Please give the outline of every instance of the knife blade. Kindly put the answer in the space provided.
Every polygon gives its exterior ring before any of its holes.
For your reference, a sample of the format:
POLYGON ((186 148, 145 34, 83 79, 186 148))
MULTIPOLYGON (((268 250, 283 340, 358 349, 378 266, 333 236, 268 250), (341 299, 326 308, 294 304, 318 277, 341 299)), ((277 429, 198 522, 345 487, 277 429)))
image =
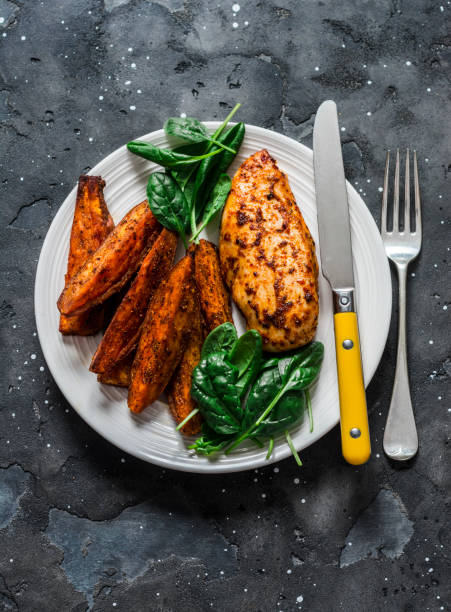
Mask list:
POLYGON ((354 280, 352 258, 352 248, 349 209, 342 155, 336 103, 330 100, 321 104, 316 115, 313 134, 314 172, 322 272, 332 288, 334 315, 334 326, 338 384, 340 403, 340 415, 342 454, 349 463, 359 465, 367 461, 371 453, 367 411, 359 339, 357 315, 354 303, 354 280))

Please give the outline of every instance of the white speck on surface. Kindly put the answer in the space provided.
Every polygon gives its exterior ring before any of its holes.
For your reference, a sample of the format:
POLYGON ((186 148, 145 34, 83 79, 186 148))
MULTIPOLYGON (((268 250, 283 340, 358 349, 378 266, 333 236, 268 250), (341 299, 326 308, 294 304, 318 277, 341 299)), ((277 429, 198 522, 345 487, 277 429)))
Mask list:
POLYGON ((238 24, 237 22, 233 22, 232 27, 234 28, 238 28, 238 24))
POLYGON ((279 469, 280 468, 276 467, 273 469, 274 473, 279 473, 279 469))
POLYGON ((367 114, 367 116, 371 116, 372 115, 371 111, 369 111, 365 114, 367 114))
POLYGON ((427 92, 431 92, 431 88, 429 86, 426 90, 427 92))
POLYGON ((378 188, 378 192, 382 192, 383 190, 383 189, 380 185, 378 188))
POLYGON ((89 142, 93 142, 93 138, 91 137, 89 137, 88 140, 89 142))
POLYGON ((21 41, 25 41, 26 40, 26 36, 22 35, 21 37, 21 41))
POLYGON ((132 84, 131 83, 131 82, 132 81, 128 80, 123 84, 128 85, 132 84))
POLYGON ((442 6, 440 6, 440 12, 444 12, 444 7, 442 6))
POLYGON ((136 69, 136 63, 133 62, 133 64, 132 62, 130 66, 132 69, 136 69))
POLYGON ((369 79, 367 82, 368 85, 371 85, 372 83, 371 79, 370 81, 369 79))
POLYGON ((140 94, 142 94, 142 90, 141 89, 137 89, 137 93, 140 94))
POLYGON ((447 305, 444 305, 443 308, 443 310, 447 310, 448 306, 447 308, 447 305))
POLYGON ((104 96, 103 95, 99 95, 98 99, 101 100, 105 99, 104 98, 104 96))
POLYGON ((291 568, 290 570, 289 568, 286 572, 287 574, 291 574, 292 572, 291 568))
POLYGON ((294 478, 293 482, 295 483, 293 484, 298 484, 300 483, 300 479, 298 478, 294 478))
POLYGON ((429 568, 428 571, 428 573, 432 573, 434 571, 433 568, 429 568))
POLYGON ((44 367, 42 366, 41 365, 39 369, 42 373, 44 371, 44 367))
POLYGON ((249 25, 249 22, 248 21, 244 21, 244 25, 247 26, 249 25))
POLYGON ((415 273, 411 273, 411 277, 415 277, 415 273))
POLYGON ((136 110, 136 106, 134 105, 132 105, 129 107, 131 111, 132 111, 136 110))
POLYGON ((32 355, 30 356, 32 360, 35 360, 36 358, 36 354, 32 353, 34 354, 30 354, 32 355))
POLYGON ((317 71, 319 71, 319 67, 317 66, 315 66, 314 70, 317 71))
POLYGON ((9 562, 10 560, 10 563, 13 563, 13 558, 10 558, 9 562))
POLYGON ((131 48, 130 46, 128 49, 128 52, 132 52, 133 50, 132 46, 131 48))
POLYGON ((48 443, 46 444, 47 448, 50 448, 52 446, 50 445, 52 444, 48 443))
POLYGON ((433 340, 429 340, 429 344, 431 345, 435 343, 434 342, 433 340))
POLYGON ((261 496, 264 500, 266 498, 266 494, 264 493, 262 493, 261 496))
POLYGON ((306 502, 305 498, 302 498, 301 501, 302 505, 303 504, 306 502))
POLYGON ((240 11, 240 5, 236 3, 232 5, 232 11, 236 13, 240 11))
POLYGON ((0 17, 0 24, 3 24, 5 20, 5 18, 4 17, 0 17))
POLYGON ((303 601, 303 597, 304 596, 300 595, 296 598, 296 602, 298 603, 302 603, 303 601))
POLYGON ((180 116, 182 118, 186 118, 187 114, 186 116, 186 113, 181 113, 180 116))
POLYGON ((428 562, 430 560, 429 557, 425 557, 425 561, 428 562))
POLYGON ((346 129, 343 125, 341 128, 342 133, 343 132, 347 130, 346 129))

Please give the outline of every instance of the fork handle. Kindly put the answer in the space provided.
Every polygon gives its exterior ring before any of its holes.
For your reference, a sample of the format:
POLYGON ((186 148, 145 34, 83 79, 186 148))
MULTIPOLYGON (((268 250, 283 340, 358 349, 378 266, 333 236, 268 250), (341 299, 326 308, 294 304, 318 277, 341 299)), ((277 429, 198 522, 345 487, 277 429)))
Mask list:
POLYGON ((385 453, 392 459, 400 461, 405 461, 411 458, 418 452, 418 438, 410 394, 407 363, 406 336, 406 293, 407 263, 396 263, 399 283, 399 311, 397 359, 394 383, 389 411, 385 429, 383 444, 385 453))

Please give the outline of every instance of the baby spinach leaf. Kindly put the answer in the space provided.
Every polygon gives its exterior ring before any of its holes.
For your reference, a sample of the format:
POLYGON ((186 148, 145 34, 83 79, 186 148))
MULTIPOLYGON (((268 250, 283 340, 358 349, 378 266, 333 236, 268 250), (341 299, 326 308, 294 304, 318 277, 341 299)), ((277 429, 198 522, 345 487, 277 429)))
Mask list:
POLYGON ((209 354, 206 358, 202 359, 193 371, 191 394, 196 401, 201 412, 206 422, 217 434, 237 434, 241 429, 241 422, 242 416, 241 403, 236 383, 238 376, 238 369, 227 361, 227 351, 222 351, 209 354))
MULTIPOLYGON (((244 412, 243 427, 244 431, 225 452, 230 451, 251 435, 259 435, 263 432, 256 432, 261 423, 266 422, 270 432, 273 436, 276 425, 274 414, 275 408, 285 395, 306 390, 313 383, 319 372, 324 354, 324 348, 321 342, 315 342, 286 357, 269 359, 264 365, 258 378, 254 384, 249 394, 244 412), (272 419, 267 421, 270 414, 272 419)), ((293 400, 286 400, 281 405, 283 409, 278 414, 279 418, 291 421, 296 417, 296 410, 293 411, 293 400)))
POLYGON ((238 337, 235 327, 232 323, 227 322, 220 325, 211 331, 205 340, 202 347, 201 354, 202 359, 206 358, 210 354, 222 351, 229 352, 236 342, 238 337))
MULTIPOLYGON (((202 216, 204 204, 217 181, 220 175, 225 172, 233 159, 235 155, 227 151, 216 149, 221 154, 214 158, 211 157, 202 161, 199 166, 196 173, 192 195, 191 214, 191 233, 196 234, 196 224, 202 216), (220 166, 216 163, 221 159, 220 166)), ((234 126, 228 130, 218 138, 219 142, 232 146, 232 143, 237 152, 244 136, 244 124, 241 123, 234 126), (241 139, 236 137, 241 133, 241 139)))
POLYGON ((196 232, 189 240, 194 241, 200 233, 206 226, 224 206, 230 190, 231 180, 227 174, 221 174, 216 184, 213 189, 208 201, 205 207, 200 225, 197 228, 196 232))
POLYGON ((189 117, 184 118, 174 117, 167 120, 164 126, 165 131, 167 135, 175 136, 192 143, 207 142, 211 142, 221 147, 226 149, 232 153, 236 154, 236 151, 222 144, 215 139, 209 136, 207 129, 199 120, 189 117))
POLYGON ((216 155, 222 151, 221 149, 215 149, 207 153, 200 155, 188 155, 165 149, 159 148, 154 145, 153 144, 141 141, 132 141, 127 144, 127 149, 131 152, 164 167, 171 168, 176 168, 190 164, 194 164, 202 160, 204 160, 216 155))
POLYGON ((201 435, 193 444, 188 447, 189 449, 193 449, 199 454, 204 455, 208 455, 221 450, 233 440, 233 436, 229 436, 218 434, 205 423, 203 423, 201 435))
POLYGON ((168 174, 160 172, 155 172, 150 175, 147 187, 147 196, 150 209, 161 224, 168 229, 176 231, 180 234, 186 247, 187 243, 185 232, 185 228, 189 226, 189 208, 185 197, 177 182, 168 174))
POLYGON ((238 368, 238 377, 236 385, 242 398, 257 375, 260 367, 262 355, 262 340, 258 331, 254 330, 249 330, 236 341, 228 355, 228 359, 230 363, 238 368))

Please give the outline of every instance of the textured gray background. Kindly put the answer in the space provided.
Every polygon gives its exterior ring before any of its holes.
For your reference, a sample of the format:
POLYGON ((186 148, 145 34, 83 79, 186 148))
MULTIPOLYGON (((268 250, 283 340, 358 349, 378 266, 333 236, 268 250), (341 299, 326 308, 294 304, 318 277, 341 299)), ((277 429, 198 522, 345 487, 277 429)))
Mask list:
POLYGON ((0 0, 1 262, 2 291, 0 309, 2 347, 0 455, 0 610, 92 610, 357 611, 401 610, 406 612, 449 609, 451 569, 449 403, 446 398, 450 375, 447 264, 449 257, 451 19, 450 1, 392 0, 348 2, 302 0, 240 1, 241 9, 234 16, 231 1, 185 0, 65 0, 0 0), (302 455, 305 465, 300 471, 292 459, 256 472, 210 477, 169 472, 126 456, 89 429, 63 399, 47 370, 36 334, 33 310, 34 275, 42 242, 53 216, 80 174, 131 138, 161 127, 166 117, 184 112, 205 119, 221 118, 236 101, 243 102, 240 119, 284 133, 309 145, 316 108, 325 98, 334 98, 340 107, 347 172, 377 219, 385 149, 399 145, 418 148, 424 207, 424 248, 410 275, 408 328, 411 383, 421 445, 419 456, 408 465, 394 465, 383 456, 382 439, 394 370, 396 309, 385 353, 368 393, 374 455, 367 466, 352 469, 341 460, 337 428, 302 455))

